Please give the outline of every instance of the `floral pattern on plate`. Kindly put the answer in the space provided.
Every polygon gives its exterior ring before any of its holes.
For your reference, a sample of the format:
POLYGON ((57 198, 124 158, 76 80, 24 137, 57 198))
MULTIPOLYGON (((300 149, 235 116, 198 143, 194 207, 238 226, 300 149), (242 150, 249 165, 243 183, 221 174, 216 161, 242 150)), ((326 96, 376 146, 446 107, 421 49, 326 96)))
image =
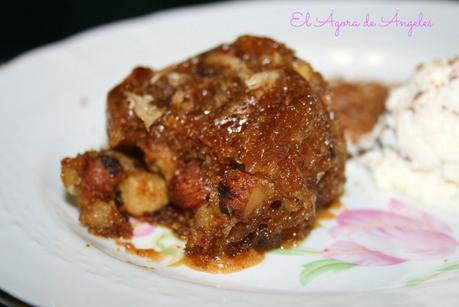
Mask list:
POLYGON ((180 260, 183 256, 185 247, 185 242, 177 238, 170 229, 157 225, 152 225, 148 223, 142 222, 134 218, 130 218, 130 222, 134 229, 133 236, 131 241, 137 249, 152 249, 166 256, 168 256, 176 260, 180 260))
MULTIPOLYGON (((412 261, 440 259, 453 255, 457 250, 459 243, 449 225, 431 214, 411 207, 397 200, 393 199, 389 201, 388 210, 370 209, 357 209, 345 210, 338 214, 335 225, 328 230, 328 235, 333 239, 332 244, 322 250, 305 249, 279 250, 274 252, 286 255, 312 255, 321 256, 321 259, 304 264, 300 276, 300 281, 303 287, 322 274, 329 272, 336 272, 350 269, 357 266, 390 266, 412 261)), ((457 263, 449 263, 431 272, 411 278, 406 282, 406 286, 413 286, 444 273, 459 270, 459 262, 457 263)))
MULTIPOLYGON (((274 250, 274 254, 320 258, 303 264, 299 277, 301 285, 305 286, 323 274, 330 272, 339 272, 358 267, 392 266, 412 261, 418 261, 434 259, 443 259, 452 255, 458 250, 459 242, 449 225, 433 215, 424 211, 412 207, 398 200, 390 199, 386 210, 376 209, 350 209, 342 211, 337 215, 335 225, 328 229, 328 235, 333 241, 328 247, 318 250, 306 247, 274 250)), ((132 243, 139 249, 152 249, 168 257, 174 262, 183 258, 185 246, 185 242, 177 238, 170 229, 157 225, 153 225, 131 218, 130 222, 134 228, 132 243)), ((404 282, 406 286, 415 286, 445 273, 452 272, 459 272, 459 260, 455 262, 449 262, 433 270, 413 276, 404 282)))

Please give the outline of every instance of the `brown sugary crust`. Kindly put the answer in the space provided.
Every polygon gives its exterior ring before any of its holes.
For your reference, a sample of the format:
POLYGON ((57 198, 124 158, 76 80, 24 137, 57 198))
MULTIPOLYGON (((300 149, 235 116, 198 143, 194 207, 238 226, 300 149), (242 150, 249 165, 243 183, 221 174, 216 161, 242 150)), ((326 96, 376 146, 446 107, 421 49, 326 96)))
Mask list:
POLYGON ((385 112, 385 102, 389 91, 388 87, 383 84, 375 82, 347 82, 339 80, 331 83, 331 88, 336 104, 336 110, 343 125, 344 129, 352 142, 357 142, 360 137, 370 132, 378 120, 380 115, 385 112))
MULTIPOLYGON (((132 233, 132 229, 125 216, 118 208, 116 202, 116 194, 117 188, 126 175, 126 170, 130 168, 121 165, 119 158, 124 158, 122 154, 108 151, 94 152, 96 151, 90 151, 71 159, 66 157, 61 163, 61 177, 65 186, 69 192, 75 196, 80 209, 80 222, 88 226, 90 231, 97 235, 114 238, 125 237, 130 237, 132 233)), ((127 157, 125 161, 130 161, 127 157)))
MULTIPOLYGON (((290 49, 268 38, 242 36, 231 44, 226 44, 177 64, 158 71, 145 68, 135 68, 131 75, 109 93, 107 110, 110 147, 116 151, 136 153, 136 157, 129 157, 143 169, 160 174, 168 184, 170 205, 146 215, 141 218, 169 226, 187 240, 186 253, 198 262, 207 263, 217 256, 237 256, 251 249, 266 250, 305 236, 309 230, 317 208, 323 208, 341 196, 343 188, 346 148, 326 82, 310 65, 296 58, 290 49)), ((101 172, 101 183, 94 181, 94 192, 84 184, 79 185, 78 194, 101 193, 109 199, 115 199, 119 175, 106 176, 101 172)), ((124 174, 129 177, 129 171, 123 167, 124 174)), ((71 164, 71 160, 64 160, 64 165, 71 164)))

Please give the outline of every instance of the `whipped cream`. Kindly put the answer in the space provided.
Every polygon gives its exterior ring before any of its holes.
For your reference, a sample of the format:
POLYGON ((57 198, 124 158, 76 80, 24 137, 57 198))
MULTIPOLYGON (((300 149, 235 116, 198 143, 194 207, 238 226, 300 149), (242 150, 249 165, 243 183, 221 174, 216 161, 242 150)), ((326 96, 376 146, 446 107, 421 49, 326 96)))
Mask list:
POLYGON ((381 187, 398 191, 420 201, 424 205, 449 208, 459 211, 459 56, 449 61, 445 60, 438 60, 428 64, 418 66, 410 78, 403 84, 392 90, 386 102, 387 112, 382 116, 372 132, 372 138, 376 141, 368 153, 362 158, 373 174, 376 181, 381 187))

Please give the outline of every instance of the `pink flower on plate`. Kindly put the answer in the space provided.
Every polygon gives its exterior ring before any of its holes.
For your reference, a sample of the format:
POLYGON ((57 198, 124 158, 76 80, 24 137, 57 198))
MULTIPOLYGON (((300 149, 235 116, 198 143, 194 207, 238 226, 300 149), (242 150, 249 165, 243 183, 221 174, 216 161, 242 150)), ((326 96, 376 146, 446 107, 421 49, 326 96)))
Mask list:
POLYGON ((136 237, 140 237, 147 236, 153 233, 155 229, 156 228, 152 225, 148 223, 140 222, 136 219, 131 217, 130 219, 129 217, 129 221, 133 228, 133 236, 136 237))
POLYGON ((389 211, 369 209, 348 210, 339 214, 337 218, 338 225, 330 229, 330 236, 335 239, 334 243, 322 251, 323 257, 335 259, 348 263, 371 266, 380 266, 397 264, 412 260, 432 259, 449 256, 457 249, 458 242, 454 237, 451 228, 437 218, 425 212, 410 207, 396 200, 390 200, 389 211))

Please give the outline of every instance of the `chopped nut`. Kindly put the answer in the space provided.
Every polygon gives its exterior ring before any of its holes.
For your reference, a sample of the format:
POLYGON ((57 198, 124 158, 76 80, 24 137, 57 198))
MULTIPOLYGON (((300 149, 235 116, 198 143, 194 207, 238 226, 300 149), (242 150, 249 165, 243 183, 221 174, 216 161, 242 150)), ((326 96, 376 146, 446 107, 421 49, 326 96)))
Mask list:
POLYGON ((311 66, 308 63, 301 60, 297 60, 292 63, 293 67, 297 73, 298 73, 304 78, 309 81, 312 77, 314 73, 311 66))
POLYGON ((76 193, 76 187, 80 181, 78 172, 67 163, 71 159, 65 159, 62 164, 61 177, 65 187, 67 190, 71 195, 75 195, 76 193))
POLYGON ((176 158, 174 153, 167 145, 157 144, 151 144, 143 147, 143 151, 145 155, 146 161, 150 169, 160 172, 167 182, 171 181, 174 175, 177 168, 176 162, 176 158))
POLYGON ((165 110, 160 109, 155 105, 150 103, 155 99, 150 95, 145 95, 141 96, 130 92, 125 92, 125 94, 128 99, 130 103, 129 107, 134 110, 134 112, 144 123, 146 129, 149 129, 152 124, 160 117, 161 117, 165 110))
POLYGON ((125 210, 136 217, 147 213, 153 212, 167 205, 168 201, 167 189, 165 181, 158 175, 142 171, 138 171, 131 174, 120 184, 121 197, 125 210))
POLYGON ((189 76, 185 74, 174 72, 170 72, 167 76, 169 82, 172 86, 177 87, 189 79, 189 76))
POLYGON ((218 189, 220 196, 220 202, 219 206, 222 213, 229 215, 235 215, 239 217, 245 217, 249 215, 257 208, 261 206, 270 195, 269 189, 266 183, 263 182, 254 176, 238 170, 230 170, 225 175, 218 189))
POLYGON ((250 74, 250 70, 242 60, 235 56, 230 55, 221 53, 213 53, 208 55, 205 60, 208 65, 220 65, 228 67, 238 74, 240 78, 244 80, 247 79, 250 74))
POLYGON ((80 176, 78 187, 94 194, 101 198, 105 198, 111 195, 113 188, 118 185, 123 178, 123 170, 117 159, 104 153, 100 154, 96 154, 94 153, 84 160, 84 166, 79 170, 80 176))
POLYGON ((106 231, 118 224, 122 222, 122 218, 119 212, 116 208, 113 202, 108 202, 97 200, 89 205, 81 204, 81 208, 80 221, 84 224, 90 227, 90 229, 98 234, 102 234, 106 231))
POLYGON ((185 113, 189 112, 193 110, 193 101, 189 99, 188 95, 185 91, 178 89, 172 97, 171 100, 171 106, 173 106, 185 112, 185 113))
POLYGON ((205 182, 199 166, 193 163, 188 165, 185 169, 172 180, 169 189, 169 193, 172 203, 183 208, 193 208, 197 207, 205 202, 209 192, 208 187, 205 182))
POLYGON ((279 72, 274 70, 275 71, 267 71, 254 74, 245 82, 249 90, 252 90, 263 87, 263 88, 272 86, 276 81, 279 77, 279 72))

